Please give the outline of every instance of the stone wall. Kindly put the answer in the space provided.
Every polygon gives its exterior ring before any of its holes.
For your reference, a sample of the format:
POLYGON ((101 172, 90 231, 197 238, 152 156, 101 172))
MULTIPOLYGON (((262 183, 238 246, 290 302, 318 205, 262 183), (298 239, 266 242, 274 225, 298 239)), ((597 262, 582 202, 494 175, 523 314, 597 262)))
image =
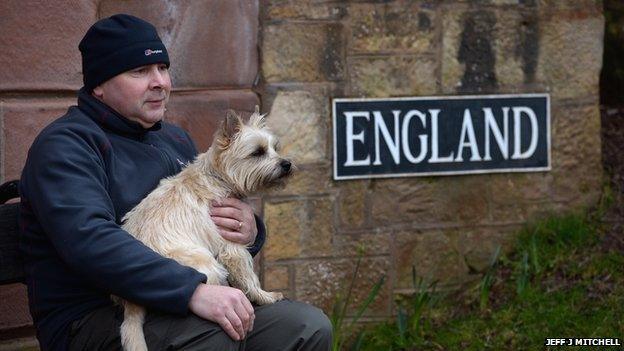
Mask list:
POLYGON ((371 318, 392 314, 392 296, 412 289, 412 269, 421 278, 438 281, 440 286, 451 289, 479 277, 498 245, 508 249, 516 231, 524 224, 550 213, 579 209, 593 204, 600 195, 602 178, 601 165, 599 95, 598 83, 602 59, 603 15, 600 1, 495 0, 487 1, 309 1, 262 0, 260 9, 261 75, 260 92, 264 110, 270 113, 269 122, 282 139, 283 150, 295 158, 300 173, 284 191, 267 194, 263 199, 269 238, 264 250, 263 281, 268 288, 282 290, 292 298, 309 301, 328 310, 353 273, 359 255, 363 255, 356 288, 358 302, 381 275, 388 277, 369 314, 371 318), (551 95, 552 168, 551 172, 339 181, 332 181, 331 97, 374 97, 546 92, 551 95))

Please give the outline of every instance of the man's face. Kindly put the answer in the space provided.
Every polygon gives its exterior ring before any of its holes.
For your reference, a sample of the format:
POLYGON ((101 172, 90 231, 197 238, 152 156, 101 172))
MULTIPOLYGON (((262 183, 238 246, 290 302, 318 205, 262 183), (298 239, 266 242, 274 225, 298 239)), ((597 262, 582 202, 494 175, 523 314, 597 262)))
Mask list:
POLYGON ((93 95, 126 118, 139 123, 145 128, 150 128, 157 122, 162 120, 171 89, 171 82, 167 66, 163 64, 150 64, 133 69, 120 74, 110 79, 93 89, 93 95))

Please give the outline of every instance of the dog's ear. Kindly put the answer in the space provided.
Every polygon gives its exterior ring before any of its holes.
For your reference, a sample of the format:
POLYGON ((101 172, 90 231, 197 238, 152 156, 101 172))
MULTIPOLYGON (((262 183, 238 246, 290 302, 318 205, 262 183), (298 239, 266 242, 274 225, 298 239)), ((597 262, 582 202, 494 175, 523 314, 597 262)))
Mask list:
POLYGON ((257 128, 261 128, 259 129, 266 127, 266 118, 267 114, 260 114, 260 110, 258 105, 256 105, 255 108, 255 112, 250 116, 250 120, 249 124, 256 127, 257 128))
POLYGON ((220 147, 224 149, 228 147, 233 137, 241 130, 243 122, 240 116, 233 110, 229 109, 226 113, 226 118, 222 121, 221 125, 217 134, 217 143, 220 147))

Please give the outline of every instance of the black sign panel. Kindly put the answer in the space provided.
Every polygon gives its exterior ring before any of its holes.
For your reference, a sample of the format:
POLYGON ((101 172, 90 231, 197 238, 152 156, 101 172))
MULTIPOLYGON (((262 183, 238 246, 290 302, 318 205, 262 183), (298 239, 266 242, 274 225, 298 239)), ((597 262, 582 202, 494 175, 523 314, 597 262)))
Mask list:
POLYGON ((445 175, 478 173, 550 171, 550 106, 548 94, 524 94, 517 95, 459 96, 370 99, 333 99, 334 164, 334 179, 445 175))

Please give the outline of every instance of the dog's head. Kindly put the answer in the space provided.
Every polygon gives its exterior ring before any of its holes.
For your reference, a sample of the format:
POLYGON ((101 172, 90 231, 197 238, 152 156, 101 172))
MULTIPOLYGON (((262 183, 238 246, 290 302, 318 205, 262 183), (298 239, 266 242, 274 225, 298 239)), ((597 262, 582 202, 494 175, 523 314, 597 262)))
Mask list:
POLYGON ((215 136, 213 144, 213 167, 230 185, 234 189, 242 195, 246 195, 270 187, 284 184, 285 180, 293 173, 294 166, 290 160, 280 156, 278 140, 267 127, 265 121, 266 115, 260 114, 258 105, 246 124, 235 111, 229 110, 226 116, 215 136))

